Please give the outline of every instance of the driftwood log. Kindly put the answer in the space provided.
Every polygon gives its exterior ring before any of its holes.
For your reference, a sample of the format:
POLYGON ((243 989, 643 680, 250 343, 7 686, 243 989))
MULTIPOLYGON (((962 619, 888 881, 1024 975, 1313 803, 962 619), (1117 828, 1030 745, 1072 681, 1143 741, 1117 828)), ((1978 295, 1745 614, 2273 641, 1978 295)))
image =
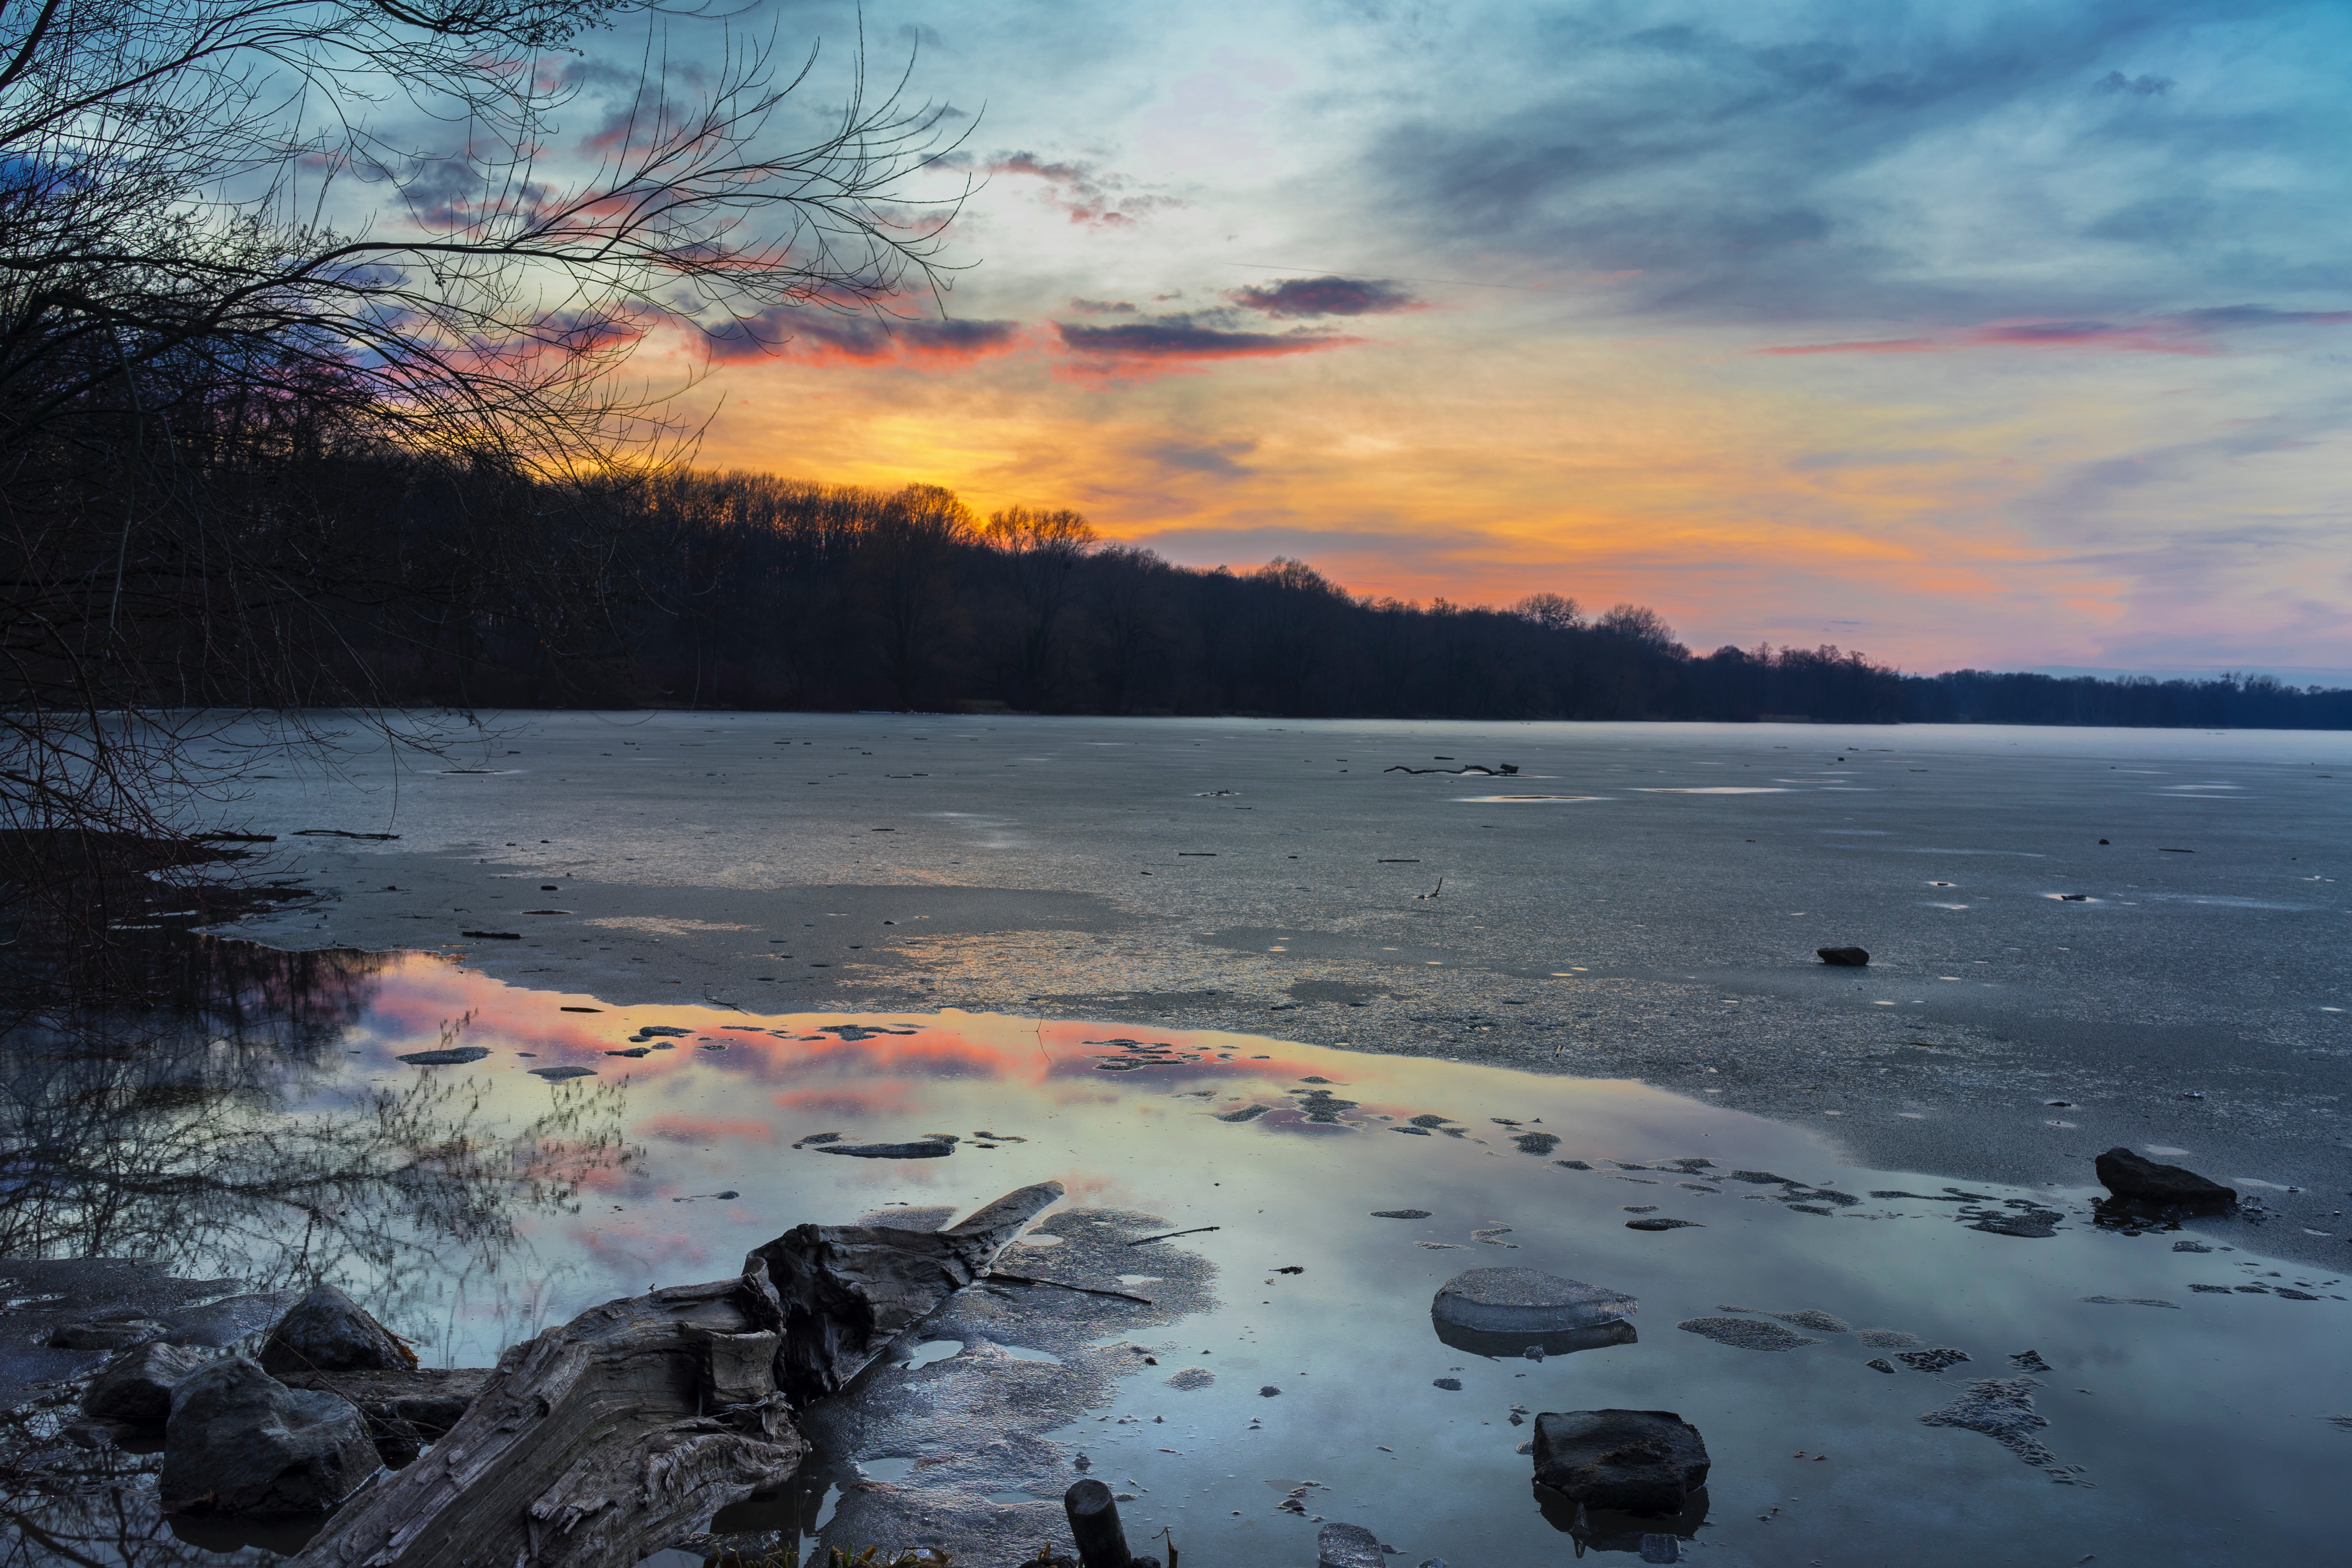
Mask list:
POLYGON ((353 1500, 294 1561, 291 1568, 622 1568, 702 1527, 719 1508, 782 1483, 808 1451, 790 1415, 791 1402, 836 1393, 905 1330, 976 1279, 1025 1223, 1063 1194, 1057 1182, 1011 1193, 945 1232, 804 1225, 751 1254, 743 1276, 607 1303, 506 1352, 465 1415, 422 1458, 353 1500))
POLYGON ((776 1373, 779 1385, 796 1405, 836 1394, 887 1351, 892 1342, 950 1295, 974 1282, 1022 1226, 1065 1194, 1061 1183, 1049 1181, 1010 1193, 944 1231, 913 1231, 877 1226, 800 1226, 748 1255, 745 1268, 770 1280, 782 1306, 784 1344, 776 1373))

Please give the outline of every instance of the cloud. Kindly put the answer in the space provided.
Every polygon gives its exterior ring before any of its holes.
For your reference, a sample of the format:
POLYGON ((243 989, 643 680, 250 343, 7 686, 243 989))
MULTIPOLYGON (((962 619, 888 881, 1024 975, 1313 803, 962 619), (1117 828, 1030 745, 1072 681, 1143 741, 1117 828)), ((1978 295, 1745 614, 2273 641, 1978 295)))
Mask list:
MULTIPOLYGON (((2299 72, 2248 65, 2191 92, 2126 61, 2193 57, 2200 27, 2262 16, 2316 51, 2330 46, 2285 0, 2122 0, 2060 6, 2000 0, 1961 11, 1913 0, 1871 7, 1721 8, 1722 19, 1660 27, 1628 24, 1655 7, 1560 5, 1526 29, 1514 76, 1475 85, 1492 102, 1476 115, 1402 108, 1369 140, 1351 183, 1366 194, 1361 216, 1410 231, 1454 237, 1454 266, 1499 256, 1589 274, 1640 270, 1612 298, 1635 310, 1724 321, 1986 320, 2105 316, 2197 289, 2305 287, 2336 264, 2347 175, 2322 150, 2341 142, 2339 108, 2299 72), (2125 224, 2095 244, 2083 230, 2098 214, 2159 198, 2214 212, 2216 241, 2183 251, 2175 231, 2141 239, 2125 224)), ((1473 83, 1440 81, 1426 100, 1450 105, 1473 83)))
POLYGON ((1121 300, 1100 300, 1074 297, 1068 303, 1071 310, 1088 315, 1138 315, 1138 307, 1131 302, 1121 300))
POLYGON ((2326 311, 2280 310, 2252 304, 2196 310, 2121 322, 2095 320, 2030 321, 1988 323, 1929 336, 1769 346, 1758 352, 1771 355, 1928 353, 1990 347, 2084 349, 2206 355, 2224 352, 2210 340, 2216 333, 2242 328, 2352 324, 2352 310, 2326 311))
MULTIPOLYGON (((1180 199, 1139 191, 1136 182, 1126 176, 1103 171, 1088 162, 1050 162, 1031 152, 1000 153, 979 164, 984 174, 1035 177, 1044 184, 1043 200, 1065 213, 1072 224, 1097 227, 1125 227, 1153 213, 1188 205, 1180 199)), ((954 165, 967 161, 953 157, 941 160, 942 164, 954 165)))
POLYGON ((958 368, 1019 347, 1025 335, 1019 321, 911 318, 779 305, 749 320, 703 331, 709 359, 718 363, 733 363, 772 357, 824 365, 898 365, 929 369, 958 368))
POLYGON ((1218 361, 1281 357, 1354 345, 1366 340, 1300 326, 1280 333, 1234 330, 1220 325, 1221 312, 1160 317, 1104 326, 1055 321, 1055 328, 1082 376, 1137 379, 1192 372, 1218 361))
POLYGON ((1255 439, 1239 438, 1223 441, 1202 442, 1163 441, 1139 448, 1136 454, 1163 468, 1202 473, 1222 478, 1235 478, 1252 475, 1255 470, 1236 460, 1255 451, 1258 444, 1255 439))
POLYGON ((1285 279, 1275 284, 1252 286, 1229 292, 1225 298, 1236 305, 1281 319, 1398 313, 1426 308, 1411 291, 1387 280, 1326 277, 1285 279))

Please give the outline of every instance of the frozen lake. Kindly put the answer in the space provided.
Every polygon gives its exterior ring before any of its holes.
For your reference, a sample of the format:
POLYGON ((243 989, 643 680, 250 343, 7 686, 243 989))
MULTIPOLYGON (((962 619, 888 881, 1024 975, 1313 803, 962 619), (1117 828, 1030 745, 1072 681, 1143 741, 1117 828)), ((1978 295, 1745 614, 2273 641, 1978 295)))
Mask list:
POLYGON ((488 740, 396 771, 380 752, 330 776, 255 780, 235 819, 259 831, 396 831, 396 842, 281 837, 276 847, 332 900, 247 930, 277 944, 448 947, 488 973, 634 1002, 711 998, 758 1009, 943 1007, 1244 1031, 1369 1050, 1644 1080, 1810 1127, 1868 1163, 1976 1180, 2084 1182, 2092 1154, 2115 1144, 2163 1146, 2273 1205, 2272 1247, 2319 1262, 2345 1255, 2346 1052, 2352 1049, 2352 735, 1996 728, 1399 723, 662 713, 509 715, 488 740), (1874 954, 1867 971, 1823 969, 1814 949, 1853 943, 1874 954), (1387 772, 1476 765, 1518 767, 1509 777, 1387 772))
MULTIPOLYGON (((1521 1447, 1542 1410, 1673 1408, 1705 1434, 1716 1468, 1680 1550, 1721 1563, 2123 1560, 2165 1565, 2318 1556, 2350 1523, 2331 1486, 2352 1416, 2345 1321, 2346 801, 2352 737, 2134 731, 577 714, 516 716, 430 763, 361 753, 332 773, 257 761, 223 826, 278 836, 260 868, 324 895, 201 944, 186 969, 209 1005, 187 1015, 19 1018, 7 1064, 19 1189, 0 1252, 149 1256, 270 1289, 333 1278, 446 1364, 465 1364, 611 1297, 733 1272, 747 1249, 804 1219, 934 1225, 1028 1181, 1059 1179, 1071 1195, 897 1363, 806 1419, 819 1449, 797 1489, 730 1521, 840 1546, 940 1542, 975 1565, 1021 1560, 1058 1531, 1059 1491, 1082 1472, 1114 1485, 1137 1542, 1167 1528, 1193 1564, 1308 1562, 1318 1518, 1368 1525, 1406 1563, 1561 1560, 1628 1543, 1545 1510, 1521 1447), (1439 1339, 1428 1306, 1440 1283, 1475 1267, 1529 1267, 1633 1295, 1637 1339, 1546 1357, 1439 1339), (2154 1226, 2098 1211, 2090 1157, 2117 1143, 2193 1166, 2245 1194, 2237 1215, 2154 1226), (937 1158, 837 1158, 827 1147, 953 1137, 937 1158), (2003 1409, 2006 1439, 1923 1415, 2003 1409), (1824 968, 1815 947, 1868 947, 1865 970, 1824 968), (481 1054, 438 1067, 400 1058, 455 1047, 481 1054)), ((21 1515, 94 1559, 214 1563, 252 1537, 163 1524, 141 1508, 149 1461, 109 1452, 90 1481, 21 1515)))

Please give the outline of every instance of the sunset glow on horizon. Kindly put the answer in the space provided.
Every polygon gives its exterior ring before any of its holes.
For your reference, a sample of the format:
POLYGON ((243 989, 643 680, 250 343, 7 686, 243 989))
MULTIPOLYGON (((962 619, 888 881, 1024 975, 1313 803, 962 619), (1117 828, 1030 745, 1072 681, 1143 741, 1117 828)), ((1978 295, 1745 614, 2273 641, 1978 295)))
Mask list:
MULTIPOLYGON (((945 485, 982 513, 1008 505, 1076 507, 1107 536, 1194 566, 1303 558, 1355 594, 1504 605, 1535 591, 1654 605, 1691 646, 1838 643, 1907 667, 2352 669, 2340 360, 2352 345, 2352 281, 2343 275, 2340 63, 2352 54, 2352 16, 2311 5, 1695 4, 1191 9, 1181 16, 1021 5, 978 14, 919 4, 865 16, 875 70, 913 53, 912 91, 947 107, 958 146, 910 192, 968 198, 948 237, 946 293, 902 300, 903 320, 782 310, 761 324, 775 351, 721 342, 695 395, 710 416, 699 463, 881 487, 945 485)), ((852 14, 822 5, 783 17, 788 31, 846 40, 852 14)), ((668 339, 672 372, 704 364, 705 344, 668 339)))

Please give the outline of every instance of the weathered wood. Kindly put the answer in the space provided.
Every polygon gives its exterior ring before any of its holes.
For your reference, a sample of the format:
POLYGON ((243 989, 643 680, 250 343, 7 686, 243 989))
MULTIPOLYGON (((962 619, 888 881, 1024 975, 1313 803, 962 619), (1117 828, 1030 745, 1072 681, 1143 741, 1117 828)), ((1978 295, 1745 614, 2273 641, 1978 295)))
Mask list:
POLYGON ((1118 1517, 1116 1500, 1105 1483, 1088 1478, 1076 1482, 1066 1491, 1066 1510, 1083 1568, 1129 1568, 1133 1560, 1118 1517))
MULTIPOLYGON (((880 1354, 897 1335, 976 1279, 1027 1221, 1064 1194, 1058 1182, 1013 1192, 943 1232, 804 1225, 749 1255, 742 1277, 608 1303, 506 1352, 471 1403, 428 1453, 352 1503, 295 1561, 295 1568, 624 1568, 705 1524, 719 1508, 789 1479, 808 1447, 791 1423, 786 1394, 812 1399, 835 1392, 880 1354)), ((425 1408, 425 1391, 394 1389, 393 1373, 306 1378, 413 1426, 448 1411, 425 1408)))
POLYGON ((718 1509, 790 1478, 806 1450, 772 1380, 782 1321, 777 1300, 762 1273, 607 1303, 506 1352, 472 1405, 429 1453, 352 1501, 295 1560, 298 1568, 624 1568, 707 1521, 718 1509))
POLYGON ((798 1405, 836 1394, 882 1354, 898 1336, 955 1292, 972 1284, 1026 1222, 1065 1194, 1061 1183, 1046 1182, 1009 1194, 944 1231, 918 1231, 875 1226, 801 1226, 748 1255, 745 1269, 770 1280, 782 1307, 783 1347, 777 1364, 777 1384, 798 1405))
POLYGON ((383 1462, 397 1468, 413 1462, 425 1444, 437 1441, 457 1425, 494 1374, 489 1368, 404 1370, 400 1371, 287 1372, 275 1374, 288 1387, 339 1394, 358 1408, 383 1462))

